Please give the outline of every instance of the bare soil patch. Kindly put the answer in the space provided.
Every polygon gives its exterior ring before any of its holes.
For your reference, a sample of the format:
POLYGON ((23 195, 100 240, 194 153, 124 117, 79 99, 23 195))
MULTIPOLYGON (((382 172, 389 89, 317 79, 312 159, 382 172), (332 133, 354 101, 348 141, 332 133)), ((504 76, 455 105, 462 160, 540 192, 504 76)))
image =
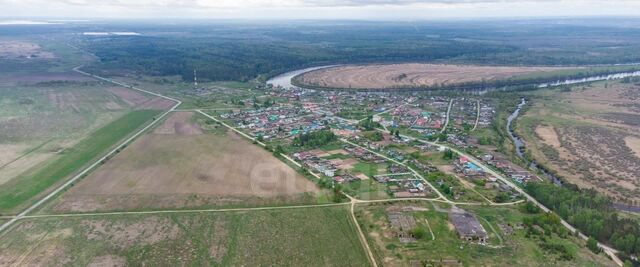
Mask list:
POLYGON ((5 165, 9 163, 19 156, 23 154, 21 153, 29 147, 29 146, 25 144, 0 144, 0 169, 5 165))
POLYGON ((332 88, 356 88, 360 89, 375 88, 387 88, 408 87, 429 86, 445 84, 457 84, 476 81, 504 79, 535 72, 544 72, 557 70, 560 68, 540 67, 504 67, 461 65, 445 65, 410 63, 407 64, 357 65, 341 66, 321 69, 305 73, 295 78, 300 82, 308 85, 332 88))
POLYGON ((0 166, 0 185, 1 185, 11 180, 19 175, 26 170, 44 162, 48 159, 55 155, 53 153, 48 153, 40 151, 35 151, 31 153, 24 155, 20 153, 22 150, 20 145, 15 146, 13 145, 0 145, 0 153, 4 159, 2 164, 0 166))
POLYGON ((126 266, 126 259, 122 257, 114 255, 103 255, 105 256, 94 257, 88 265, 90 267, 119 267, 126 266))
POLYGON ((640 138, 635 136, 628 136, 626 137, 625 138, 625 142, 627 146, 628 147, 633 151, 636 156, 636 157, 640 158, 640 138))
POLYGON ((546 126, 540 125, 536 127, 535 132, 536 134, 544 143, 549 145, 555 148, 560 148, 561 144, 557 134, 555 130, 552 126, 546 126))
POLYGON ((138 106, 148 101, 148 97, 136 91, 127 88, 119 87, 111 87, 106 89, 108 90, 108 91, 117 96, 129 105, 132 106, 138 106))
POLYGON ((0 58, 8 59, 27 58, 35 58, 50 59, 55 57, 53 53, 45 51, 43 51, 39 45, 34 43, 19 41, 0 41, 0 58))
POLYGON ((181 231, 179 227, 170 220, 166 218, 162 218, 153 216, 131 223, 123 222, 115 222, 108 220, 86 220, 81 222, 81 225, 87 228, 86 236, 88 240, 105 241, 115 247, 120 248, 126 248, 135 245, 150 245, 168 239, 174 239, 180 235, 181 231))
POLYGON ((138 109, 157 109, 161 110, 170 108, 175 104, 174 102, 160 97, 155 97, 148 96, 141 92, 136 91, 131 89, 119 87, 112 87, 107 89, 108 91, 117 96, 130 106, 135 107, 138 109))
POLYGON ((153 97, 148 101, 142 104, 141 106, 137 107, 137 109, 150 109, 163 110, 171 108, 175 103, 175 102, 159 97, 153 97))
POLYGON ((223 135, 217 134, 194 134, 199 128, 190 122, 191 113, 178 112, 173 114, 155 131, 143 136, 67 192, 54 206, 55 210, 87 211, 92 210, 132 209, 148 207, 179 207, 226 203, 240 203, 244 200, 255 198, 261 199, 298 196, 303 193, 318 192, 318 187, 263 149, 230 132, 223 135))
POLYGON ((63 72, 59 73, 40 73, 20 74, 2 75, 2 79, 0 79, 0 86, 30 85, 35 85, 40 83, 56 81, 77 82, 90 82, 94 80, 86 76, 71 72, 63 72))
POLYGON ((156 128, 153 132, 156 134, 167 134, 190 135, 198 135, 203 133, 202 128, 198 125, 190 122, 193 115, 193 112, 175 112, 165 120, 162 125, 156 128))

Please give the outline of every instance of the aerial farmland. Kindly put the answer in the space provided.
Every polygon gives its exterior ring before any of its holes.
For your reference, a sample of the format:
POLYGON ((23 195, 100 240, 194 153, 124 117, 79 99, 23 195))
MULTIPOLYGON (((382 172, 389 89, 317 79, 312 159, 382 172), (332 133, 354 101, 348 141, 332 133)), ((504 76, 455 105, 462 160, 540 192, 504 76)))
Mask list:
POLYGON ((588 23, 573 19, 548 21, 369 22, 337 21, 286 23, 282 22, 162 21, 0 21, 0 266, 577 266, 639 266, 640 234, 638 194, 640 162, 639 110, 640 67, 633 63, 640 38, 633 19, 588 23))

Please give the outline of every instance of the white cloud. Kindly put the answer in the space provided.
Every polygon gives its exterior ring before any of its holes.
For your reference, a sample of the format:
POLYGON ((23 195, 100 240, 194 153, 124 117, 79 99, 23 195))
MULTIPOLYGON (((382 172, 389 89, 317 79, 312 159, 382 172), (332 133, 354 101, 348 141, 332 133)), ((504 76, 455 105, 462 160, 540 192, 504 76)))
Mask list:
POLYGON ((186 17, 209 18, 238 18, 305 19, 419 19, 461 17, 511 17, 534 16, 582 16, 613 15, 640 16, 640 1, 629 0, 449 0, 0 0, 0 17, 30 17, 35 16, 48 17, 161 17, 182 18, 186 17))

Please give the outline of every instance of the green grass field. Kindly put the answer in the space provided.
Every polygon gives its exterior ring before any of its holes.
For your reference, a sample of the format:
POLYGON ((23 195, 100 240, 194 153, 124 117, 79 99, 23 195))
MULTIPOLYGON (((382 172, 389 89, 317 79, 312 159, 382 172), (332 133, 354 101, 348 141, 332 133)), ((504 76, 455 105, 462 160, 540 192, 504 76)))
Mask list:
POLYGON ((379 164, 362 162, 357 162, 359 163, 354 164, 352 170, 354 172, 358 173, 362 173, 370 177, 371 178, 376 175, 378 174, 378 172, 379 164))
POLYGON ((156 110, 140 110, 138 111, 133 111, 102 127, 87 137, 71 148, 58 153, 55 159, 24 173, 18 177, 4 184, 0 188, 0 212, 4 214, 14 212, 17 208, 22 207, 29 203, 31 199, 61 180, 77 171, 105 152, 116 143, 124 138, 160 112, 156 110))
POLYGON ((391 197, 388 192, 387 186, 383 184, 377 182, 373 180, 359 180, 344 184, 344 191, 349 194, 359 199, 367 200, 380 199, 387 199, 391 197))
POLYGON ((281 210, 234 212, 151 215, 106 216, 74 218, 54 218, 25 221, 0 239, 0 264, 35 265, 70 265, 85 266, 108 259, 110 263, 116 262, 129 266, 365 266, 369 264, 346 206, 281 210))
MULTIPOLYGON (((367 206, 361 206, 357 212, 358 221, 368 233, 369 243, 380 264, 384 262, 392 266, 406 266, 413 262, 430 262, 437 266, 441 262, 449 261, 464 266, 538 266, 542 265, 547 266, 611 266, 612 262, 602 255, 596 255, 587 250, 581 242, 572 237, 566 240, 553 235, 548 237, 552 242, 567 246, 575 256, 573 260, 567 261, 560 260, 555 254, 547 252, 539 247, 535 240, 525 237, 525 230, 516 230, 511 234, 502 233, 498 225, 516 225, 521 222, 523 217, 530 216, 519 212, 517 208, 507 207, 461 207, 466 210, 475 213, 478 219, 489 234, 489 246, 462 242, 450 225, 447 213, 438 211, 431 205, 427 203, 412 203, 403 205, 429 208, 429 211, 405 212, 415 218, 417 226, 426 230, 426 236, 413 243, 402 244, 390 230, 385 210, 391 204, 367 206), (435 236, 433 241, 427 225, 427 221, 435 236), (496 236, 500 235, 502 241, 496 236), (491 228, 495 229, 496 233, 491 228)), ((403 204, 394 204, 399 206, 403 204)))

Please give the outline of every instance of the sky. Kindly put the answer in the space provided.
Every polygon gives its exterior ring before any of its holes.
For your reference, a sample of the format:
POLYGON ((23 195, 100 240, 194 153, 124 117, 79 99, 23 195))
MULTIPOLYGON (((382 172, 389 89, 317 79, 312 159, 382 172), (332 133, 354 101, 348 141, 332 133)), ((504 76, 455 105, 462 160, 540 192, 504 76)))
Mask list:
POLYGON ((572 17, 611 16, 629 16, 640 17, 640 0, 0 0, 0 18, 57 18, 61 19, 82 18, 171 18, 244 19, 343 19, 366 20, 422 20, 456 18, 572 17))

